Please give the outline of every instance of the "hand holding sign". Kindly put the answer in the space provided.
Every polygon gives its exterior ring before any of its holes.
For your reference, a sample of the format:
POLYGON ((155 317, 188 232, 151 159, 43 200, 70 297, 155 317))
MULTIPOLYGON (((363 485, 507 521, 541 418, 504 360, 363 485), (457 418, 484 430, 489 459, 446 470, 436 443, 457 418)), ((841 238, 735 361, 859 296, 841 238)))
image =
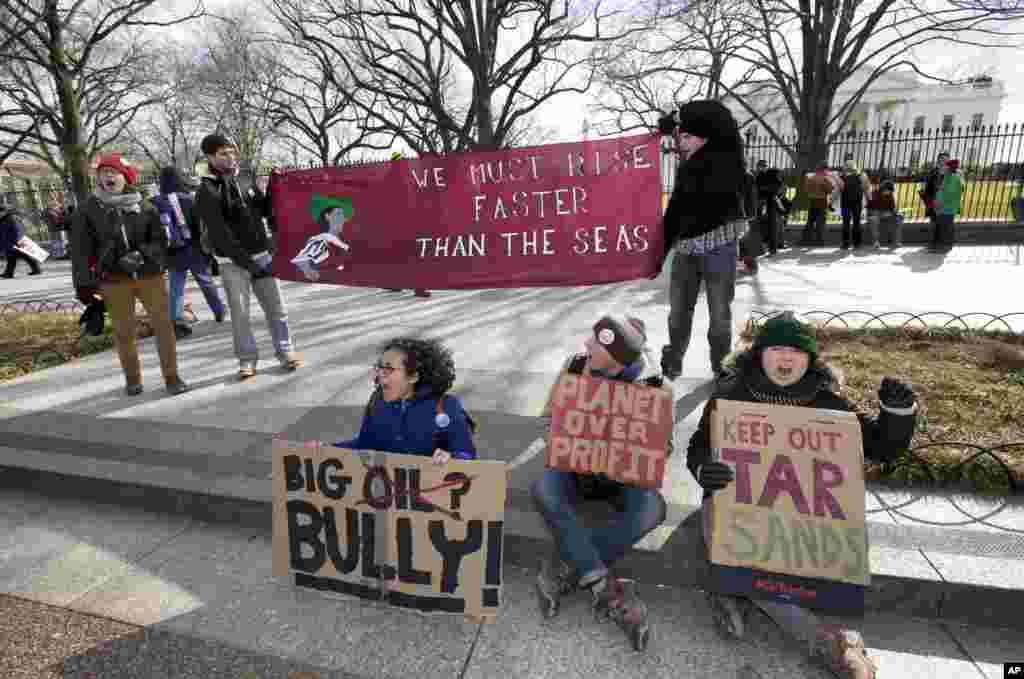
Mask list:
POLYGON ((443 465, 450 461, 452 457, 451 453, 439 448, 435 450, 433 455, 432 460, 435 465, 443 465))

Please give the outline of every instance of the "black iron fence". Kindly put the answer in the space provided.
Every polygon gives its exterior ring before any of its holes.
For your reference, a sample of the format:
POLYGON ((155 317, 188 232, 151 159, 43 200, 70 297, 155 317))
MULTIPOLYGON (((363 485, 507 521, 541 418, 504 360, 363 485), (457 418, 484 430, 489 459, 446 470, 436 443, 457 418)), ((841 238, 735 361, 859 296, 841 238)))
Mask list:
MULTIPOLYGON (((831 144, 827 163, 834 169, 842 168, 847 157, 851 157, 876 185, 886 178, 895 181, 897 206, 907 220, 926 220, 925 207, 918 194, 925 177, 936 165, 936 157, 943 152, 960 161, 960 168, 964 181, 960 221, 1016 223, 1010 203, 1024 193, 1024 123, 1001 125, 974 125, 963 127, 897 129, 887 125, 880 129, 867 131, 855 130, 843 134, 831 144)), ((782 170, 789 188, 788 196, 794 198, 801 177, 793 159, 798 140, 794 134, 779 139, 754 133, 752 129, 745 136, 748 165, 752 170, 758 160, 765 160, 770 167, 782 170)), ((676 154, 669 152, 670 141, 663 145, 664 160, 663 189, 666 194, 672 190, 676 154)), ((789 214, 789 222, 803 221, 807 212, 798 208, 789 214)), ((840 221, 837 210, 829 221, 840 221)))

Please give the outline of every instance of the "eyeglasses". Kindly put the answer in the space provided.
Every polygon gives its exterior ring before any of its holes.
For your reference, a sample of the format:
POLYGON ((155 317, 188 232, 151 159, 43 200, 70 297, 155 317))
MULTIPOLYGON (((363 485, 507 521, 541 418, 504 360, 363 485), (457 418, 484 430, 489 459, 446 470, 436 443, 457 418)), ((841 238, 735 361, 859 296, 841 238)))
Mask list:
POLYGON ((388 375, 394 373, 397 368, 380 363, 376 363, 371 366, 371 370, 382 373, 388 375))

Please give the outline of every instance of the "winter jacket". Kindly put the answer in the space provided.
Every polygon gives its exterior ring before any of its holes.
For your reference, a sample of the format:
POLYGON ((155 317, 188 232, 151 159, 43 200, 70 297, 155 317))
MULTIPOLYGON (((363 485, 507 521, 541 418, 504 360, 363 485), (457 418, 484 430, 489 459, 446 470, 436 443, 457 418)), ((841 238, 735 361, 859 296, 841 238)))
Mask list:
POLYGON ((25 230, 20 216, 15 210, 0 210, 0 256, 8 256, 16 244, 25 234, 25 230))
POLYGON ((385 401, 379 398, 373 398, 368 406, 358 434, 355 438, 336 442, 334 446, 358 450, 371 450, 414 455, 431 456, 438 447, 449 451, 455 459, 475 460, 477 455, 466 414, 459 400, 451 395, 444 396, 443 411, 451 420, 445 433, 436 424, 438 400, 431 393, 429 387, 420 387, 412 398, 407 400, 385 401), (438 441, 439 435, 447 441, 438 441))
POLYGON ((95 196, 91 196, 73 213, 72 242, 72 262, 74 287, 94 287, 110 278, 111 274, 124 273, 118 266, 118 260, 133 249, 143 253, 144 263, 137 273, 138 277, 161 273, 166 270, 167 233, 160 221, 159 214, 150 202, 143 199, 139 213, 124 211, 115 207, 107 207, 95 196))
POLYGON ((202 177, 200 186, 196 194, 194 211, 200 222, 200 229, 209 244, 209 248, 216 257, 227 259, 254 274, 259 274, 259 268, 253 260, 253 255, 265 252, 272 255, 274 248, 273 239, 264 222, 266 201, 261 193, 258 201, 242 193, 235 179, 209 175, 202 177))
POLYGON ((878 211, 883 212, 896 210, 896 205, 894 193, 890 191, 877 190, 872 192, 867 206, 870 211, 878 211))
POLYGON ((870 182, 866 174, 859 170, 846 170, 842 176, 843 183, 843 187, 841 195, 841 207, 848 209, 859 209, 863 207, 865 193, 867 192, 870 182))
POLYGON ((961 204, 962 182, 961 175, 957 172, 948 172, 944 177, 936 197, 937 204, 935 209, 946 215, 956 215, 960 213, 961 209, 961 204))
MULTIPOLYGON (((749 351, 736 356, 734 367, 729 370, 706 405, 697 430, 692 436, 688 447, 687 466, 696 480, 699 467, 710 459, 711 444, 710 417, 716 399, 806 406, 810 408, 855 412, 853 405, 833 390, 835 377, 828 368, 820 364, 811 366, 801 381, 787 388, 777 386, 766 377, 753 351, 749 351)), ((889 411, 882 405, 878 419, 857 412, 861 427, 865 459, 877 462, 889 461, 909 446, 914 430, 915 416, 913 407, 907 412, 889 411)), ((711 496, 710 491, 705 491, 704 498, 711 496)))
POLYGON ((809 207, 824 209, 828 206, 831 195, 835 188, 833 182, 828 175, 819 173, 805 175, 803 182, 803 188, 808 198, 809 207))
POLYGON ((706 151, 703 147, 679 166, 675 185, 663 218, 665 257, 672 249, 678 240, 690 239, 711 232, 729 222, 755 216, 752 210, 748 210, 749 196, 757 193, 750 175, 737 167, 734 153, 722 153, 706 151))

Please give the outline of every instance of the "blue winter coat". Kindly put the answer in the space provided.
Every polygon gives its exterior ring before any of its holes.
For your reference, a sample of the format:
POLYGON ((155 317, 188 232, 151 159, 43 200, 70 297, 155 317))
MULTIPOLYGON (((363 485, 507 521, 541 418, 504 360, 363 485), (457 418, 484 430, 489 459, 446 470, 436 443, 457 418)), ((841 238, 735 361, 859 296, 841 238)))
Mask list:
POLYGON ((25 235, 24 228, 19 215, 13 211, 6 211, 0 210, 0 256, 7 256, 13 249, 19 240, 25 235))
MULTIPOLYGON (((391 401, 378 400, 371 408, 371 412, 364 416, 359 433, 355 438, 336 442, 334 446, 358 450, 369 450, 427 456, 432 456, 437 446, 435 436, 440 430, 436 423, 437 411, 437 399, 431 395, 429 388, 419 388, 412 399, 391 401)), ((443 403, 443 412, 451 419, 447 429, 447 446, 440 446, 449 451, 455 459, 472 460, 477 458, 465 411, 457 398, 446 394, 443 403)))

